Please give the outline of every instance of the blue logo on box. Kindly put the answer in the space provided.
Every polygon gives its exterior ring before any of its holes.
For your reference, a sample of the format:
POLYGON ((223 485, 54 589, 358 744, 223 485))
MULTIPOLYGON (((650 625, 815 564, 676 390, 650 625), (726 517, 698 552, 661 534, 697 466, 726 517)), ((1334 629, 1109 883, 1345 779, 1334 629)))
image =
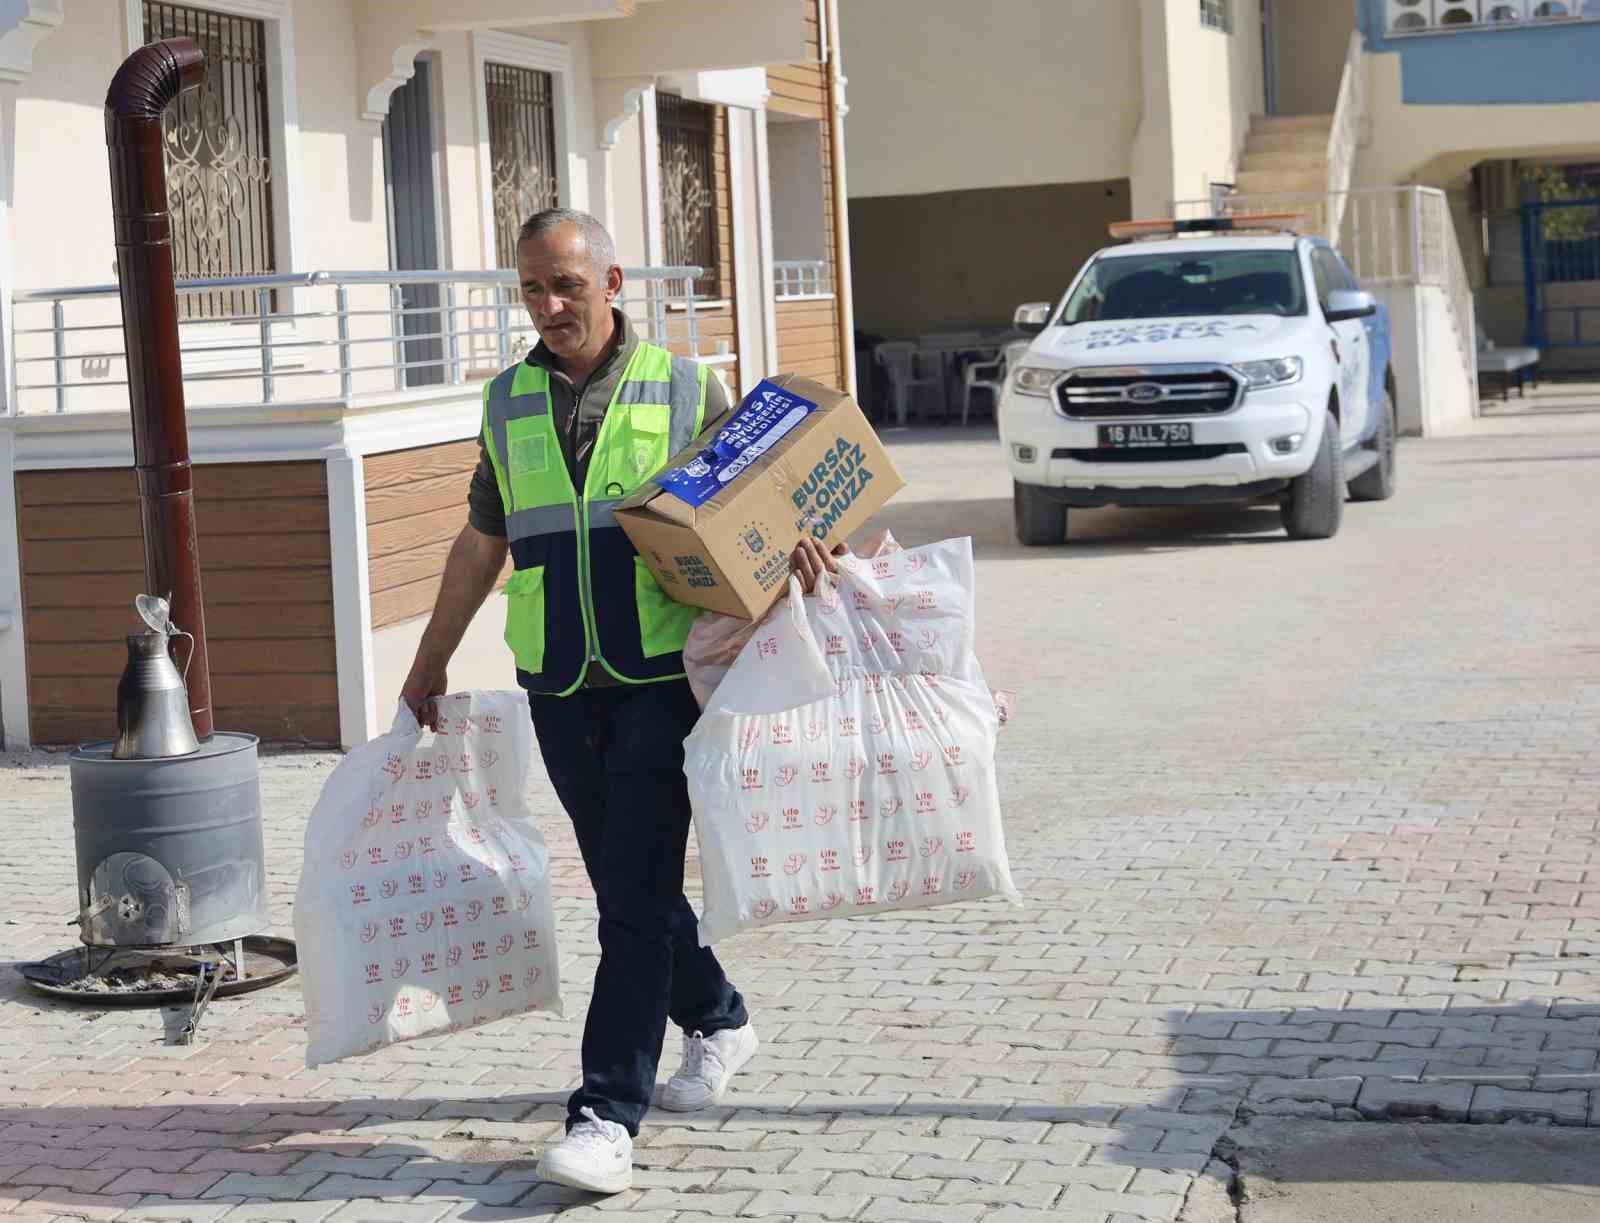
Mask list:
POLYGON ((814 411, 819 406, 765 379, 746 397, 727 423, 717 431, 710 446, 688 461, 666 469, 654 476, 654 483, 696 508, 710 500, 814 411))

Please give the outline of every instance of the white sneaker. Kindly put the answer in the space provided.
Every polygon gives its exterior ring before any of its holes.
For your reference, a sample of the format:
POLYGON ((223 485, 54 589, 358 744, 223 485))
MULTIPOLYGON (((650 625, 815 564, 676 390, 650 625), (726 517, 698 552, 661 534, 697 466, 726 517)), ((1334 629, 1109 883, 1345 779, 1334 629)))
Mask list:
POLYGON ((739 1028, 722 1030, 706 1038, 698 1032, 684 1034, 682 1064, 660 1092, 659 1107, 672 1111, 688 1112, 707 1108, 721 1099, 732 1076, 749 1061, 759 1046, 752 1023, 739 1028))
POLYGON ((572 1127, 561 1142, 545 1151, 536 1169, 541 1179, 600 1194, 614 1194, 630 1189, 632 1182, 631 1150, 632 1140, 624 1126, 599 1118, 592 1109, 585 1108, 581 1110, 582 1120, 572 1127))

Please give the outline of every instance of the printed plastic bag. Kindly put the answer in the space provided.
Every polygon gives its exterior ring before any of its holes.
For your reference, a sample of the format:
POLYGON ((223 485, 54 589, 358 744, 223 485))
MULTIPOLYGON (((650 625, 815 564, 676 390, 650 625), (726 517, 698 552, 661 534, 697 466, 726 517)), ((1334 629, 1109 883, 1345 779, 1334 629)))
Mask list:
POLYGON ((993 763, 1000 714, 973 651, 973 563, 969 538, 872 558, 841 557, 838 580, 824 577, 815 598, 804 598, 793 578, 784 614, 767 621, 741 651, 687 742, 687 770, 705 892, 699 939, 708 945, 740 929, 778 922, 959 903, 998 893, 1018 901, 1004 846, 993 763))
MULTIPOLYGON (((683 652, 684 666, 691 689, 702 711, 706 708, 711 696, 744 647, 761 626, 782 613, 782 599, 759 621, 712 612, 703 613, 692 624, 683 652)), ((890 531, 883 530, 868 538, 858 555, 868 559, 902 550, 890 531)))
POLYGON ((458 694, 439 698, 440 730, 428 737, 403 702, 390 732, 352 751, 330 775, 310 816, 293 915, 309 1036, 308 1067, 532 1010, 562 1010, 547 849, 522 796, 533 745, 525 693, 508 691, 458 694))

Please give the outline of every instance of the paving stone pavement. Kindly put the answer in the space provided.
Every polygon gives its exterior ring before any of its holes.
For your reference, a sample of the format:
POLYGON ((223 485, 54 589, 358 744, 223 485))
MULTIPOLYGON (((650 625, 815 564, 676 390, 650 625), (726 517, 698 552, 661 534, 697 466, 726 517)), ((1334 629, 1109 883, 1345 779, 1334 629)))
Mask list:
MULTIPOLYGON (((501 1219, 788 1220, 1095 1223, 1233 1218, 1216 1140, 1254 1114, 1600 1125, 1600 865, 1596 859, 1600 714, 1600 575, 1590 523, 1600 454, 1596 432, 1403 444, 1401 493, 1387 505, 1349 505, 1344 532, 1328 544, 1280 541, 1273 509, 1076 513, 1067 549, 1025 552, 1011 542, 1008 485, 995 443, 976 434, 898 435, 894 452, 913 487, 882 516, 907 543, 971 533, 980 554, 980 633, 991 682, 1020 690, 1019 715, 1001 739, 1002 791, 1022 910, 996 902, 851 921, 819 921, 738 937, 720 949, 752 1003, 764 1047, 722 1107, 694 1116, 651 1115, 638 1146, 635 1190, 600 1201, 537 1182, 536 1150, 560 1128, 595 960, 591 903, 573 842, 540 769, 529 784, 555 854, 567 1019, 540 1014, 308 1071, 296 984, 213 1005, 195 1047, 167 1045, 172 1015, 63 1006, 30 993, 9 966, 68 946, 74 868, 68 787, 60 757, 3 758, 0 809, 0 1212, 46 1217, 252 1221, 501 1219)), ((274 928, 287 932, 305 817, 334 757, 277 753, 263 767, 274 928)))

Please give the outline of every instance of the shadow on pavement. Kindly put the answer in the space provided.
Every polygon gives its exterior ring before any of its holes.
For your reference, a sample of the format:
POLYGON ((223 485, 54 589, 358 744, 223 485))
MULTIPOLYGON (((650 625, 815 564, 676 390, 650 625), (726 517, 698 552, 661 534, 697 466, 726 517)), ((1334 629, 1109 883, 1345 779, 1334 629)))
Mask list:
POLYGON ((893 501, 872 518, 871 529, 889 528, 902 545, 909 547, 970 534, 979 557, 1020 557, 1065 563, 1085 558, 1160 553, 1247 544, 1288 542, 1275 504, 1231 504, 1187 507, 1070 509, 1067 543, 1059 547, 1026 548, 1016 540, 1010 499, 992 499, 909 502, 893 501))
MULTIPOLYGON (((451 1217, 497 1219, 512 1205, 532 1219, 596 1201, 593 1196, 541 1181, 536 1174, 537 1151, 559 1135, 566 1112, 566 1093, 540 1092, 471 1099, 281 1099, 236 1105, 191 1103, 124 1108, 63 1106, 0 1108, 0 1143, 8 1144, 8 1155, 59 1172, 79 1169, 86 1180, 75 1187, 38 1187, 23 1208, 66 1215, 84 1209, 83 1192, 92 1179, 98 1194, 116 1197, 129 1148, 152 1157, 138 1165, 152 1168, 175 1153, 195 1154, 173 1178, 180 1184, 202 1170, 218 1178, 198 1194, 158 1203, 164 1217, 186 1204, 210 1209, 226 1202, 318 1203, 362 1198, 463 1204, 451 1217)), ((651 1113, 635 1148, 636 1195, 658 1186, 686 1194, 713 1191, 713 1182, 727 1169, 742 1169, 753 1176, 771 1172, 775 1151, 835 1150, 827 1139, 807 1142, 813 1134, 858 1133, 863 1140, 900 1122, 910 1144, 861 1149, 882 1151, 884 1177, 913 1150, 918 1138, 936 1136, 944 1122, 976 1149, 973 1184, 987 1185, 989 1163, 1015 1151, 1074 1166, 1073 1182, 1116 1192, 1138 1168, 1188 1175, 1206 1166, 1209 1149, 1231 1122, 1227 1114, 1184 1116, 1155 1107, 950 1101, 889 1104, 747 1107, 730 1104, 694 1114, 651 1113), (716 1150, 719 1157, 699 1166, 682 1158, 685 1146, 716 1150), (1156 1150, 1157 1139, 1172 1130, 1185 1140, 1182 1150, 1156 1150)), ((28 1193, 30 1174, 20 1165, 0 1169, 0 1201, 9 1183, 28 1193)))
POLYGON ((883 444, 893 450, 901 448, 965 442, 990 442, 999 453, 1000 441, 994 421, 976 419, 964 427, 957 422, 934 424, 911 423, 905 426, 895 425, 893 421, 879 419, 874 426, 883 444))
POLYGON ((1274 1123, 1259 1119, 1237 1129, 1224 1144, 1238 1173, 1239 1223, 1309 1223, 1322 1220, 1360 1220, 1364 1223, 1457 1223, 1458 1219, 1535 1220, 1545 1223, 1590 1223, 1600 1216, 1600 1149, 1593 1132, 1545 1126, 1469 1126, 1442 1124, 1371 1125, 1318 1122, 1274 1123))
MULTIPOLYGON (((1419 1119, 1490 1124, 1516 1120, 1585 1128, 1600 1119, 1590 1095, 1600 1089, 1600 1004, 1576 1001, 1532 1001, 1490 1005, 1459 1005, 1461 985, 1440 980, 1438 997, 1423 1005, 1385 1009, 1302 1008, 1278 1010, 1202 1010, 1168 1015, 1168 1052, 1181 1084, 1192 1093, 1238 1093, 1237 1120, 1276 1116, 1329 1120, 1374 1121, 1419 1119)), ((1498 982, 1503 971, 1484 964, 1458 966, 1455 982, 1498 982)), ((1517 972, 1537 972, 1544 963, 1531 957, 1517 961, 1517 972)), ((1596 1155, 1600 1155, 1600 1132, 1594 1133, 1596 1155)), ((1595 1163, 1595 1183, 1600 1184, 1600 1162, 1595 1163)))
MULTIPOLYGON (((643 1180, 689 1194, 747 1160, 751 1175, 770 1170, 773 1149, 806 1150, 808 1135, 902 1128, 910 1139, 962 1135, 976 1146, 973 1169, 1033 1161, 1071 1166, 1073 1182, 1119 1192, 1134 1169, 1225 1182, 1230 1130, 1242 1123, 1272 1124, 1275 1136, 1327 1121, 1539 1121, 1577 1127, 1587 1125, 1600 1043, 1600 1004, 1544 1001, 1487 1006, 1451 1006, 1455 994, 1422 1004, 1389 1008, 1177 1009, 1151 1015, 1161 1030, 1129 1017, 1122 1039, 1099 1027, 1045 1032, 1062 1051, 1060 1064, 1082 1067, 1083 1083, 1061 1082, 1059 1102, 939 1099, 931 1071, 925 1093, 809 1104, 763 1100, 753 1077, 753 1096, 695 1114, 651 1113, 635 1153, 643 1180), (718 1148, 719 1158, 696 1170, 684 1147, 718 1148)), ((196 1201, 261 1198, 318 1202, 389 1195, 465 1204, 464 1220, 511 1205, 537 1218, 592 1199, 537 1180, 536 1149, 559 1134, 565 1114, 565 1091, 446 1097, 332 1099, 282 1096, 297 1085, 258 1071, 260 1097, 240 1105, 191 1101, 135 1107, 0 1106, 0 1139, 9 1153, 0 1180, 30 1194, 28 1207, 70 1213, 81 1189, 29 1186, 30 1168, 77 1169, 103 1194, 118 1194, 119 1152, 205 1153, 204 1162, 182 1168, 218 1173, 196 1201)), ((1445 1157, 1387 1164, 1384 1174, 1446 1179, 1471 1173, 1471 1160, 1442 1146, 1445 1157)), ((1307 1176, 1358 1178, 1357 1164, 1312 1159, 1307 1176)), ((1590 1159, 1561 1174, 1569 1184, 1600 1185, 1600 1159, 1590 1159)), ((1552 1165, 1536 1159, 1483 1172, 1497 1183, 1552 1165)), ((1591 1132, 1590 1152, 1600 1153, 1600 1132, 1591 1132)), ((1457 979, 1476 979, 1467 965, 1457 979)))
POLYGON ((1600 452, 1583 452, 1585 453, 1544 455, 1517 455, 1437 460, 1442 465, 1466 465, 1590 461, 1600 460, 1600 452))

